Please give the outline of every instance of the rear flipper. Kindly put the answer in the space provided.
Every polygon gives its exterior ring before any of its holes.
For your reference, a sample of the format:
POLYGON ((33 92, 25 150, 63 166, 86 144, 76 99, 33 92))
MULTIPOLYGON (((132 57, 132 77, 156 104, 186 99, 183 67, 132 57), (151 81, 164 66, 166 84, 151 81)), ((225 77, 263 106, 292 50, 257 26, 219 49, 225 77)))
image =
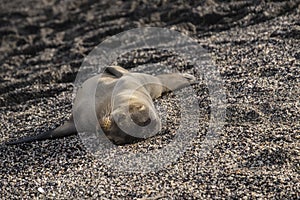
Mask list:
POLYGON ((160 80, 163 85, 163 92, 175 91, 176 90, 186 87, 190 85, 197 84, 196 78, 192 75, 184 73, 183 74, 179 73, 174 73, 170 74, 166 74, 158 75, 156 77, 160 79, 160 80))
POLYGON ((5 144, 9 145, 13 145, 22 143, 26 143, 43 140, 50 139, 55 139, 64 137, 76 134, 77 133, 76 128, 72 120, 71 120, 69 121, 68 121, 61 126, 51 131, 46 132, 41 134, 27 137, 19 139, 15 141, 8 142, 5 144))

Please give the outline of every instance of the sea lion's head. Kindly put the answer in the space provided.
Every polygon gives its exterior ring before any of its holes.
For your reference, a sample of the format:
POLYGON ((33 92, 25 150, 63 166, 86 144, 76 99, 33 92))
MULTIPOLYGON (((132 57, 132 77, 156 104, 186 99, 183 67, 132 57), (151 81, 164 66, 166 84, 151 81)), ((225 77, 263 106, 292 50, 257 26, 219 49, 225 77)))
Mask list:
POLYGON ((154 108, 149 104, 142 102, 135 101, 128 104, 121 105, 112 111, 109 116, 103 118, 100 123, 101 127, 104 131, 107 136, 113 143, 118 144, 124 144, 131 143, 135 141, 145 139, 154 135, 161 129, 161 124, 160 119, 154 108))

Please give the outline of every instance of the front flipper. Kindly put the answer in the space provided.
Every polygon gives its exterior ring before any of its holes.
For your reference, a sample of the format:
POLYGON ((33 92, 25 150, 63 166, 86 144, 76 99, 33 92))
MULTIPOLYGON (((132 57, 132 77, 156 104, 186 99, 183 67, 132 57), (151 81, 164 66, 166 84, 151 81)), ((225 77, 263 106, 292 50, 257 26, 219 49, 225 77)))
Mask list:
POLYGON ((124 74, 129 73, 129 71, 119 66, 110 66, 105 68, 105 72, 106 72, 116 77, 117 78, 119 78, 123 76, 124 74))
POLYGON ((163 92, 165 92, 174 91, 197 83, 196 78, 192 75, 184 73, 183 74, 179 73, 174 73, 170 74, 165 74, 155 76, 159 79, 163 85, 163 92))

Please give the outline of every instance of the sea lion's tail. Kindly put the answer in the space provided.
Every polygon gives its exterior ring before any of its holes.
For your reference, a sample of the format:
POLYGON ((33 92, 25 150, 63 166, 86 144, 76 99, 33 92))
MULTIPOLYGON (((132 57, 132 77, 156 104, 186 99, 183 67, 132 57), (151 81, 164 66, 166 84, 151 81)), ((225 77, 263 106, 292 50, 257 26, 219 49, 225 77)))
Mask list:
POLYGON ((43 140, 50 139, 55 139, 64 137, 76 134, 77 133, 76 128, 73 122, 74 121, 67 121, 67 122, 57 128, 53 130, 36 135, 23 138, 19 139, 15 141, 8 142, 5 144, 9 145, 13 145, 23 143, 28 143, 30 142, 43 140))

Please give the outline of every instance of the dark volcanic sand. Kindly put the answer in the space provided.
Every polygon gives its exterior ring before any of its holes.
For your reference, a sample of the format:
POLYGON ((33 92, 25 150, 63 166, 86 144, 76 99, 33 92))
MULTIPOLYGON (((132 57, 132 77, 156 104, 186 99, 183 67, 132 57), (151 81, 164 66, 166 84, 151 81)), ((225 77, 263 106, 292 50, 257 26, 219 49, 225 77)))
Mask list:
MULTIPOLYGON (((299 1, 255 1, 218 1, 208 0, 201 3, 183 3, 176 1, 172 4, 167 1, 117 1, 113 3, 93 1, 11 1, 3 0, 0 9, 0 107, 1 111, 0 148, 0 193, 2 199, 30 198, 77 199, 114 199, 118 198, 135 199, 188 199, 257 198, 300 199, 300 194, 300 102, 300 12, 299 1), (204 158, 200 156, 202 136, 206 121, 189 149, 176 161, 160 171, 143 174, 137 173, 129 174, 112 170, 93 157, 84 147, 78 136, 57 140, 39 142, 14 146, 7 146, 2 143, 8 140, 42 132, 60 125, 71 114, 73 85, 77 72, 84 57, 105 38, 129 29, 144 26, 152 26, 172 28, 194 38, 211 53, 212 58, 223 79, 227 97, 227 103, 225 125, 216 145, 204 158)), ((188 72, 188 64, 173 56, 163 55, 159 53, 155 56, 150 52, 149 57, 137 57, 137 64, 130 56, 119 59, 120 63, 132 67, 151 62, 171 63, 176 67, 188 72)), ((158 137, 154 140, 126 147, 130 150, 138 147, 146 148, 160 138, 173 139, 165 134, 158 137)), ((171 107, 170 112, 171 123, 176 117, 176 109, 171 107)), ((202 104, 203 113, 207 112, 207 103, 202 104)), ((205 92, 199 92, 199 98, 205 97, 205 92)), ((199 85, 199 91, 206 90, 199 85)))

